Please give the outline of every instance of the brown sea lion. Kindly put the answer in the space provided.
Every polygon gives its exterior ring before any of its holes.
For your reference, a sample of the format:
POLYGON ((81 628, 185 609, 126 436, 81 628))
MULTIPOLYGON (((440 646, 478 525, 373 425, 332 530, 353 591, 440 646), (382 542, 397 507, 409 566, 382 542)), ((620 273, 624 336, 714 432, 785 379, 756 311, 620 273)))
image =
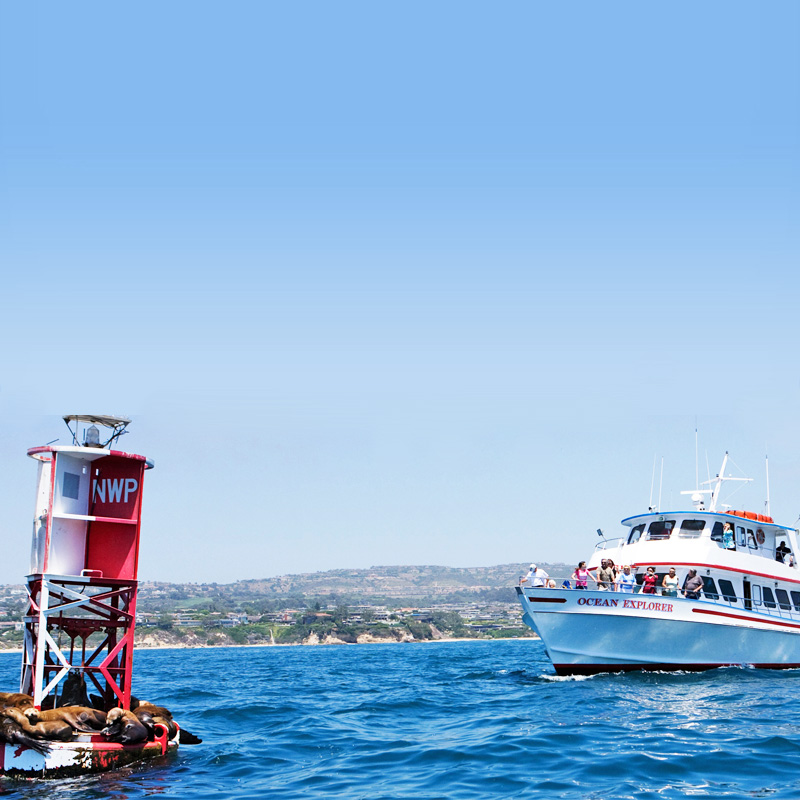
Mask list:
POLYGON ((180 727, 175 723, 171 712, 164 707, 154 705, 146 701, 137 701, 137 705, 134 709, 134 713, 141 719, 146 715, 152 718, 153 722, 162 724, 168 731, 168 737, 171 741, 179 733, 179 741, 184 744, 198 744, 202 742, 200 738, 180 727))
POLYGON ((72 726, 65 722, 56 720, 48 722, 40 722, 33 724, 24 713, 17 708, 12 707, 1 710, 1 715, 12 720, 19 725, 23 732, 35 738, 52 740, 67 741, 73 739, 74 731, 72 726))
POLYGON ((149 718, 154 723, 162 724, 168 731, 168 738, 173 739, 178 732, 179 728, 174 722, 172 714, 168 709, 148 703, 140 703, 133 712, 141 721, 145 722, 145 718, 149 718))
POLYGON ((86 733, 99 732, 106 724, 106 714, 99 710, 83 706, 64 706, 46 710, 38 710, 34 708, 25 708, 24 713, 31 723, 60 721, 69 724, 74 730, 86 733))
POLYGON ((33 698, 29 695, 21 693, 14 693, 0 692, 0 709, 8 707, 14 707, 22 709, 28 707, 32 707, 34 704, 33 698))
POLYGON ((45 756, 49 752, 50 748, 47 744, 32 737, 25 733, 20 724, 0 711, 0 742, 4 744, 17 745, 27 747, 45 756))
POLYGON ((135 744, 147 741, 153 730, 138 719, 133 712, 119 708, 112 708, 107 715, 107 725, 102 731, 110 740, 124 744, 135 744))

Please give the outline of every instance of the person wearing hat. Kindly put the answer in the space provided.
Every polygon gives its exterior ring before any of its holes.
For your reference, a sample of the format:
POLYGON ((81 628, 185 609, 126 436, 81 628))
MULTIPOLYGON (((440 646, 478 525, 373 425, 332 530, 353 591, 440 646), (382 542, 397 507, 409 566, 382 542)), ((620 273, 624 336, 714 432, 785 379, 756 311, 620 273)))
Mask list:
POLYGON ((531 586, 534 588, 540 588, 545 586, 547 578, 549 578, 549 574, 544 570, 536 567, 538 566, 532 563, 527 574, 522 578, 520 579, 520 583, 531 581, 531 586))

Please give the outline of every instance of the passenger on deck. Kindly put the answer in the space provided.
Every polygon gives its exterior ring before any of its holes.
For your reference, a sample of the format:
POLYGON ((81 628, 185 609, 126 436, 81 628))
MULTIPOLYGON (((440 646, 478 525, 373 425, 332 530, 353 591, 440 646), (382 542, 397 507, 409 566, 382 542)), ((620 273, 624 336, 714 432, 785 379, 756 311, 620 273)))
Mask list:
POLYGON ((697 575, 697 571, 694 569, 690 569, 684 582, 683 587, 684 596, 688 599, 699 599, 701 591, 703 587, 703 581, 701 577, 697 575))
POLYGON ((530 581, 533 588, 545 587, 549 575, 545 570, 538 568, 536 564, 531 564, 528 572, 524 577, 520 579, 520 583, 522 583, 530 581))
POLYGON ((525 576, 520 577, 520 584, 525 583, 530 581, 536 569, 536 564, 531 564, 528 571, 525 576))
POLYGON ((775 559, 780 562, 785 563, 786 561, 786 556, 791 552, 784 541, 781 541, 778 545, 775 552, 775 559))
POLYGON ((722 539, 722 544, 725 549, 735 550, 734 532, 730 524, 726 522, 723 526, 722 539))
POLYGON ((662 595, 665 596, 677 597, 678 589, 678 584, 679 582, 677 577, 675 568, 673 566, 664 577, 662 583, 662 595))
POLYGON ((611 562, 606 559, 602 559, 600 569, 599 567, 596 580, 597 582, 597 588, 601 590, 613 590, 615 582, 616 576, 611 562))
POLYGON ((575 580, 575 589, 588 590, 588 579, 591 573, 586 568, 586 561, 581 561, 571 577, 575 580))
POLYGON ((646 573, 643 578, 641 592, 647 594, 656 594, 657 576, 653 566, 647 568, 646 573))
POLYGON ((623 566, 623 571, 617 576, 616 583, 617 591, 631 593, 633 593, 636 583, 635 577, 631 572, 630 566, 623 566))

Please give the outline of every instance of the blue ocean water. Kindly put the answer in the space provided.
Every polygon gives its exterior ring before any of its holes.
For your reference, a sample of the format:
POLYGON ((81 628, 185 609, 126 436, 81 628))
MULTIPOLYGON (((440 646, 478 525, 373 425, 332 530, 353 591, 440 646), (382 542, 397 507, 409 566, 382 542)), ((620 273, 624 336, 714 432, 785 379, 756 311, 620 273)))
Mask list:
MULTIPOLYGON (((98 776, 56 782, 0 780, 3 797, 130 800, 153 796, 189 798, 385 798, 615 798, 800 798, 800 671, 775 672, 733 668, 698 674, 629 674, 570 679, 556 677, 538 640, 516 641, 144 651, 135 654, 135 694, 170 707, 180 723, 205 741, 159 763, 98 776)), ((16 689, 20 655, 0 653, 0 689, 16 689)))

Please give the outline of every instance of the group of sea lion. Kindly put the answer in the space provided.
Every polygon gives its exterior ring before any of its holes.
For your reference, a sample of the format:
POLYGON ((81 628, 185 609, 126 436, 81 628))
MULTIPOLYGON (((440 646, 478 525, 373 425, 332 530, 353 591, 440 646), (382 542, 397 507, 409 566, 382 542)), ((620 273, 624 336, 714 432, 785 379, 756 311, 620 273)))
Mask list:
POLYGON ((108 713, 92 707, 80 705, 69 705, 41 711, 34 707, 33 698, 25 694, 0 692, 0 743, 23 745, 43 754, 48 748, 44 741, 70 741, 76 733, 101 733, 110 741, 126 744, 143 743, 154 738, 156 724, 163 724, 171 741, 179 732, 179 742, 186 744, 197 744, 203 740, 177 727, 169 710, 132 698, 132 711, 114 707, 108 713))
POLYGON ((108 712, 106 719, 107 724, 103 731, 106 736, 114 741, 131 744, 145 741, 154 737, 155 725, 160 724, 168 730, 168 739, 173 740, 177 734, 181 744, 198 744, 202 742, 200 738, 181 728, 175 723, 171 712, 166 708, 131 697, 131 710, 115 708, 108 712))

